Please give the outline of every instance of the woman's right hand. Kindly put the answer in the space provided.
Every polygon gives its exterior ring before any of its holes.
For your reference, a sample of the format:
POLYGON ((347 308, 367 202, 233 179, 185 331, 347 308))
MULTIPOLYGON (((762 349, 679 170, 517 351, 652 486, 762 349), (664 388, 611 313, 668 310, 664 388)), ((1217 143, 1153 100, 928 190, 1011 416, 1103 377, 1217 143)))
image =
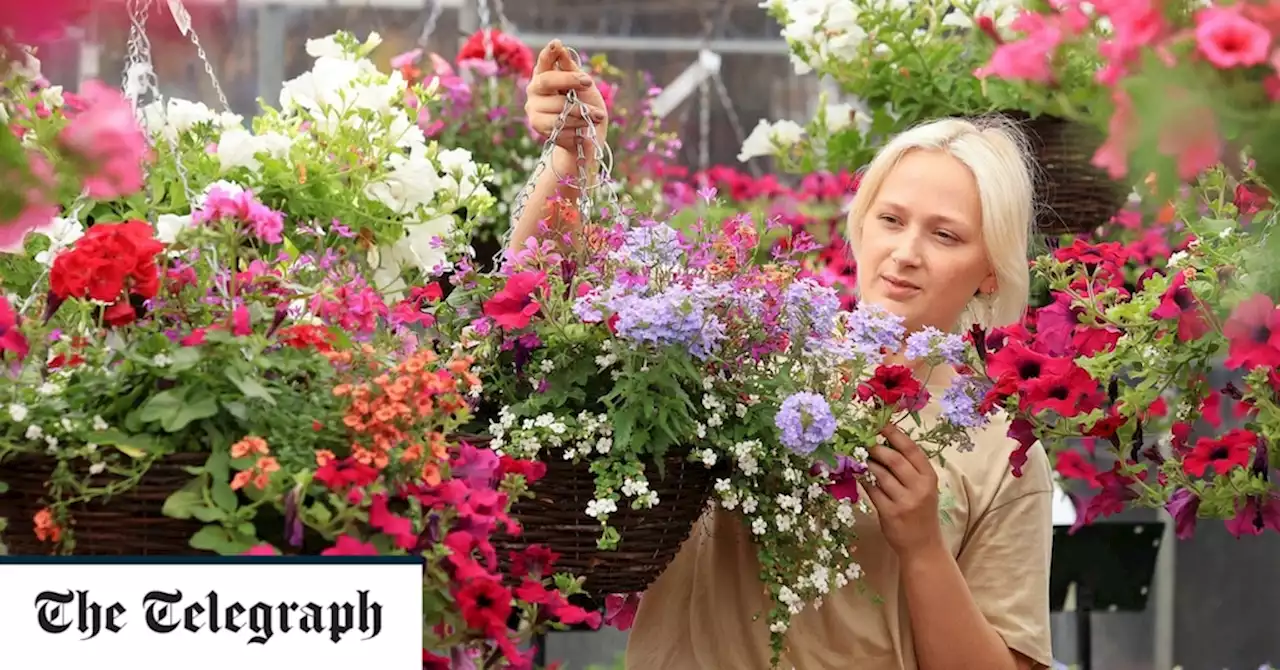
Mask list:
MULTIPOLYGON (((533 76, 527 88, 526 115, 531 127, 545 139, 550 136, 565 106, 567 92, 574 90, 579 101, 589 107, 589 115, 597 137, 604 139, 608 125, 608 117, 603 98, 591 77, 580 69, 567 48, 558 40, 553 40, 539 54, 533 76)), ((570 160, 575 160, 581 142, 585 157, 594 157, 594 149, 585 130, 588 122, 576 111, 565 119, 563 128, 556 138, 557 153, 570 160)))

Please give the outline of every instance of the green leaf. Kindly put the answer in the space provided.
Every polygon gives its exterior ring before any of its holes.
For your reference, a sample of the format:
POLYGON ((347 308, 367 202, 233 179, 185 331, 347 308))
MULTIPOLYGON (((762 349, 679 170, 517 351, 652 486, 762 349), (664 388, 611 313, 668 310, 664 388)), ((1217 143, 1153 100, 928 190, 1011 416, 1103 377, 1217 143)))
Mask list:
POLYGON ((204 527, 193 536, 189 543, 191 547, 199 550, 210 551, 223 555, 239 555, 249 550, 254 544, 253 539, 231 531, 221 526, 209 525, 204 527))
POLYGON ((199 347, 182 347, 173 353, 170 357, 171 361, 167 369, 173 372, 182 372, 188 370, 198 364, 202 358, 203 354, 199 347))
POLYGON ((270 391, 259 383, 257 380, 251 377, 245 377, 239 369, 232 367, 228 367, 225 371, 225 376, 243 393, 246 398, 257 398, 265 401, 270 405, 274 407, 276 403, 270 391))
POLYGON ((177 432, 195 421, 212 417, 216 415, 218 410, 218 404, 213 394, 203 387, 187 387, 191 389, 186 396, 186 400, 175 413, 168 416, 161 424, 167 432, 177 432))
POLYGON ((9 486, 6 482, 0 481, 0 494, 8 492, 9 486))
POLYGON ((204 469, 215 481, 229 481, 230 476, 229 454, 225 449, 212 452, 205 464, 204 469))
POLYGON ((205 523, 214 523, 223 521, 228 518, 227 513, 218 508, 204 505, 203 501, 199 507, 192 508, 191 512, 193 517, 205 523))
POLYGON ((225 479, 216 479, 212 481, 211 490, 211 496, 215 504, 221 509, 227 512, 234 512, 238 505, 237 496, 225 479))
POLYGON ((200 480, 195 480, 186 486, 170 495, 165 501, 162 508, 162 512, 165 516, 177 519, 187 519, 192 518, 195 508, 205 505, 200 490, 201 484, 200 480))
POLYGON ((152 436, 144 434, 134 435, 129 435, 113 429, 91 433, 88 438, 92 443, 113 447, 130 457, 134 459, 140 459, 149 454, 157 454, 163 450, 163 446, 152 436))
POLYGON ((150 397, 138 410, 136 414, 139 420, 145 423, 162 423, 168 417, 176 414, 181 408, 185 400, 184 395, 185 387, 175 387, 160 392, 150 397))

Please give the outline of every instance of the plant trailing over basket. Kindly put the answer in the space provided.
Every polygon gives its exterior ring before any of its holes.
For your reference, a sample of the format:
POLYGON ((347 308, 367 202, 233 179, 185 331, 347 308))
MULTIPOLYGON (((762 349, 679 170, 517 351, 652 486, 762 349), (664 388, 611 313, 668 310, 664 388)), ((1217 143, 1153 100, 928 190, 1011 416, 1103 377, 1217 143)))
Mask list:
MULTIPOLYGON (((714 488, 723 507, 741 513, 758 543, 763 578, 775 604, 768 615, 775 651, 781 652, 790 618, 822 595, 859 578, 859 569, 846 548, 857 500, 855 476, 865 473, 866 448, 888 422, 899 423, 938 456, 946 447, 965 445, 965 429, 983 422, 977 380, 966 377, 943 401, 952 413, 925 429, 911 429, 929 395, 905 367, 883 364, 884 352, 902 348, 905 335, 900 321, 871 307, 842 313, 837 292, 801 275, 799 255, 811 249, 803 234, 793 236, 770 264, 753 264, 767 231, 743 215, 717 225, 702 223, 685 236, 660 221, 640 221, 633 228, 587 223, 563 246, 532 238, 497 275, 456 276, 460 285, 441 312, 441 326, 459 328, 458 347, 485 363, 486 398, 500 406, 490 429, 493 450, 519 458, 566 459, 587 463, 595 475, 596 497, 580 512, 602 523, 601 548, 627 541, 625 531, 610 525, 610 517, 622 504, 659 513, 663 501, 653 496, 649 475, 666 452, 685 446, 690 459, 725 468, 714 488)), ((904 342, 912 355, 939 365, 965 364, 968 350, 962 337, 929 330, 904 342)))

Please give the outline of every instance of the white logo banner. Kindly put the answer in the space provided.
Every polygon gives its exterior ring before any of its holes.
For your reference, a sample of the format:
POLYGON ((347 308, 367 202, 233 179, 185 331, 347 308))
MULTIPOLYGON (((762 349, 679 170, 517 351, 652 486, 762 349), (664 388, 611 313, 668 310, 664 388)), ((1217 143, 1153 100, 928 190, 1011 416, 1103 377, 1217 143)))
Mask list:
POLYGON ((381 670, 421 670, 422 654, 422 564, 420 559, 399 557, 175 557, 169 558, 0 556, 0 645, 8 658, 52 663, 57 667, 108 670, 220 670, 267 667, 375 667, 381 670))

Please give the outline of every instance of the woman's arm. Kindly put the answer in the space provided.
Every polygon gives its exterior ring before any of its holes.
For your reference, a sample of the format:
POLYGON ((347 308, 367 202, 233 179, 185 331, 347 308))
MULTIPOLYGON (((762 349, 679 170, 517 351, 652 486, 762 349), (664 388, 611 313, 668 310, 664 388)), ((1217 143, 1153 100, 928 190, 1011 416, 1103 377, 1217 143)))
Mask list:
MULTIPOLYGON (((544 165, 518 219, 513 222, 513 229, 507 248, 512 250, 523 247, 528 238, 538 235, 540 222, 545 221, 552 230, 567 232, 575 222, 564 221, 556 209, 548 206, 555 199, 576 206, 580 194, 578 185, 580 177, 562 181, 556 175, 576 175, 578 171, 577 158, 568 149, 557 145, 546 159, 550 164, 544 165)), ((596 173, 593 162, 587 166, 588 176, 596 173)))
POLYGON ((959 556, 954 558, 945 544, 938 515, 938 477, 923 450, 892 423, 882 433, 891 446, 872 446, 869 467, 876 480, 866 491, 877 511, 886 540, 898 556, 919 670, 1030 670, 1050 661, 1047 599, 1052 537, 1050 471, 1042 448, 1032 449, 1023 477, 1007 479, 992 505, 971 528, 959 556))
POLYGON ((918 663, 921 670, 971 670, 978 667, 987 670, 1033 670, 1035 662, 1009 648, 975 603, 965 579, 956 561, 942 544, 901 557, 902 577, 918 663))

